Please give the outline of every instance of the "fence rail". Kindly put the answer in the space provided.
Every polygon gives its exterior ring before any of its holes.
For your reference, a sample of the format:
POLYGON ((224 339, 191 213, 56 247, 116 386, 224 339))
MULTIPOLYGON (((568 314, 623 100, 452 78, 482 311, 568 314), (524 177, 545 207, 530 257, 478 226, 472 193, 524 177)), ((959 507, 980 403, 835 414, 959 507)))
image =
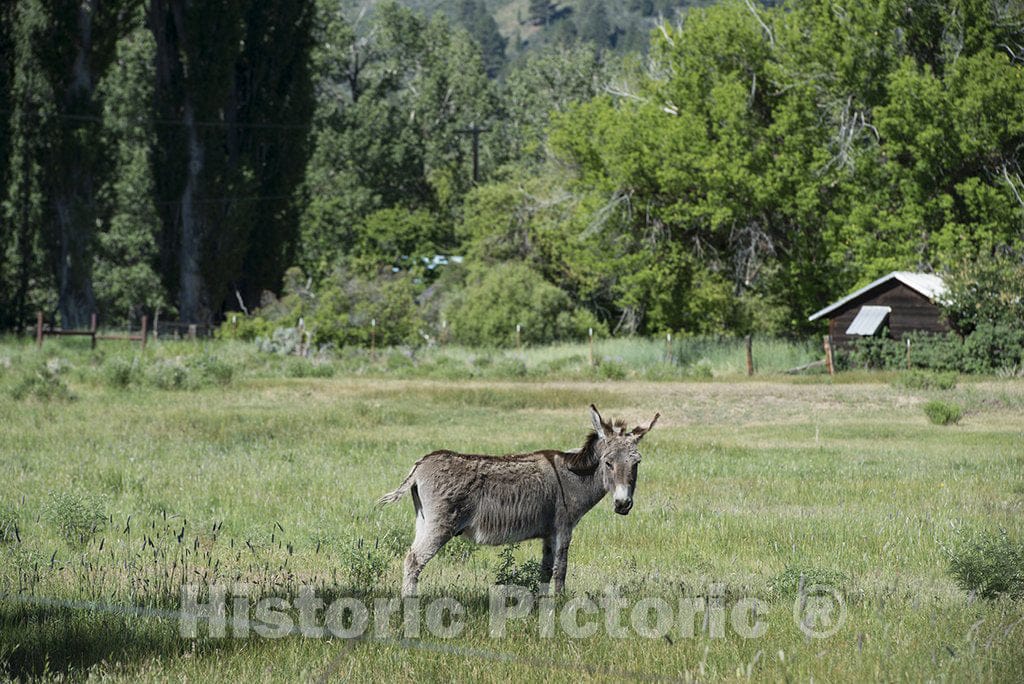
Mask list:
POLYGON ((37 313, 36 342, 37 348, 41 348, 45 337, 80 336, 90 337, 91 347, 95 349, 98 340, 119 340, 139 342, 142 348, 146 347, 148 320, 147 316, 141 317, 141 329, 136 335, 130 330, 125 334, 102 334, 98 331, 96 314, 92 314, 90 322, 90 328, 85 330, 67 330, 51 326, 47 327, 44 323, 44 316, 41 311, 37 313))

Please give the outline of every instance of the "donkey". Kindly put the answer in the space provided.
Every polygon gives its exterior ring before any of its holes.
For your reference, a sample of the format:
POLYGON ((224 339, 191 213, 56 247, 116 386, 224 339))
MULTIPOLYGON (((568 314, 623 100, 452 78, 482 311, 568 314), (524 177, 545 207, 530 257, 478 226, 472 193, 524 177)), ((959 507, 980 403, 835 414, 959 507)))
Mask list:
POLYGON ((640 460, 637 444, 654 425, 660 414, 646 427, 639 426, 627 433, 625 422, 607 423, 593 404, 589 406, 594 429, 581 448, 567 451, 545 450, 525 454, 502 456, 468 455, 445 450, 432 452, 417 461, 402 485, 379 499, 378 505, 390 504, 411 492, 415 513, 415 537, 404 563, 403 596, 415 596, 420 575, 425 565, 453 536, 462 535, 480 544, 498 545, 536 538, 543 539, 541 581, 548 584, 553 576, 555 594, 564 589, 568 551, 573 531, 580 519, 608 493, 612 493, 615 513, 627 515, 632 507, 640 460))

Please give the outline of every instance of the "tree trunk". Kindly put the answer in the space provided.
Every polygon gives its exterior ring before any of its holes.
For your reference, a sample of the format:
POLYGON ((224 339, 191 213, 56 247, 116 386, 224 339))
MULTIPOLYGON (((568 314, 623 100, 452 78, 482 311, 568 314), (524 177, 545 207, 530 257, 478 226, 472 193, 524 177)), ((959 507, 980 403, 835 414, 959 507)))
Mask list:
MULTIPOLYGON (((58 153, 60 157, 58 167, 62 168, 62 175, 55 190, 53 206, 56 237, 55 254, 57 261, 55 268, 59 293, 58 306, 63 328, 86 328, 95 309, 91 269, 91 244, 95 226, 95 207, 93 169, 89 163, 89 153, 83 148, 93 143, 87 131, 94 124, 82 120, 63 139, 58 153)), ((64 99, 64 110, 72 114, 90 113, 92 109, 94 85, 90 69, 90 58, 93 40, 93 17, 96 10, 96 0, 83 0, 78 6, 78 31, 77 52, 72 67, 71 80, 64 99)))
POLYGON ((204 294, 201 257, 202 249, 202 213, 196 206, 196 196, 204 161, 204 149, 198 135, 193 106, 190 99, 186 98, 184 109, 184 123, 187 135, 188 160, 186 182, 180 201, 181 231, 179 262, 179 320, 190 322, 204 322, 208 315, 204 294))

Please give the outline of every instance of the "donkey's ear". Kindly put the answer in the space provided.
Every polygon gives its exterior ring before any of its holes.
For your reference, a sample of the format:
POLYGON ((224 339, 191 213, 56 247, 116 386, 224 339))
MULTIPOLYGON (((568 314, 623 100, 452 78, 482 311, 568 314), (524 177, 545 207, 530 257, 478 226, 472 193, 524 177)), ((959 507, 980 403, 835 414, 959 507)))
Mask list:
POLYGON ((660 413, 656 413, 650 424, 646 427, 639 426, 634 429, 631 434, 638 442, 647 432, 653 428, 660 416, 660 413))
POLYGON ((593 427, 598 436, 603 439, 607 438, 610 430, 601 417, 595 405, 591 404, 590 409, 593 427))

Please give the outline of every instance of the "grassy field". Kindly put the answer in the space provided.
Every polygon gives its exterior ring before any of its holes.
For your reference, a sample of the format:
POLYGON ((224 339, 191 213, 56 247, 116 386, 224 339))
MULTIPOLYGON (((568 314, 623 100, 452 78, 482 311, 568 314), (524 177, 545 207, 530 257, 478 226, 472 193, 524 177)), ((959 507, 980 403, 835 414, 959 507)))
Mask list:
MULTIPOLYGON (((254 355, 241 345, 159 345, 143 355, 114 343, 94 352, 48 341, 44 352, 10 342, 0 351, 0 676, 216 681, 543 680, 879 680, 1020 681, 1024 676, 1024 601, 1011 598, 981 599, 958 587, 949 573, 949 554, 965 532, 1006 530, 1012 538, 1024 538, 1024 381, 961 379, 953 390, 910 389, 891 374, 742 378, 739 362, 706 360, 711 374, 681 372, 662 382, 634 372, 627 351, 619 353, 624 371, 607 378, 543 365, 546 359, 581 356, 587 349, 535 351, 520 380, 473 377, 474 360, 417 378, 416 362, 383 361, 358 367, 254 355), (512 623, 505 639, 488 637, 488 593, 499 574, 528 573, 540 544, 526 542, 512 552, 455 541, 426 568, 420 588, 425 600, 451 596, 466 607, 465 628, 457 638, 384 639, 248 638, 181 638, 174 615, 128 614, 126 607, 176 611, 183 582, 249 583, 255 595, 294 596, 300 585, 314 585, 327 596, 391 597, 398 594, 402 556, 413 531, 410 502, 378 510, 374 499, 399 484, 416 458, 437 448, 494 454, 579 445, 589 426, 585 407, 593 401, 607 415, 639 422, 660 411, 663 418, 642 444, 644 457, 634 511, 617 517, 606 499, 578 526, 570 555, 567 598, 605 595, 610 586, 628 601, 714 596, 728 611, 747 596, 760 598, 765 635, 747 639, 728 625, 720 638, 698 625, 692 637, 676 627, 663 636, 540 636, 537 614, 512 623), (845 598, 845 619, 835 635, 819 640, 804 635, 792 615, 810 584, 830 584, 845 598), (930 424, 922 406, 937 398, 965 408, 959 424, 930 424)), ((497 352, 484 370, 515 356, 497 352)), ((802 361, 780 352, 779 366, 802 361)))

